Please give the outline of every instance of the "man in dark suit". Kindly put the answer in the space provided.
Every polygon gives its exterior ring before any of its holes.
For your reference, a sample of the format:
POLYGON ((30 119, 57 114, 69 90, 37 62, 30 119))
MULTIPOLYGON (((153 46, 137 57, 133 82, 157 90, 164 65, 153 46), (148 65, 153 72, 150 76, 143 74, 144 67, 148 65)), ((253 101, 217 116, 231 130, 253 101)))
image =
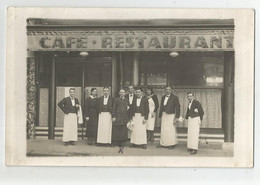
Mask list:
POLYGON ((134 145, 142 145, 143 149, 146 149, 147 141, 146 127, 146 123, 148 118, 149 110, 149 105, 148 101, 146 97, 142 96, 142 90, 139 88, 137 88, 136 91, 136 97, 133 102, 133 105, 131 110, 132 114, 131 116, 133 121, 133 129, 132 131, 130 143, 131 143, 134 145))
POLYGON ((176 95, 172 94, 172 88, 168 86, 164 89, 166 90, 166 94, 162 97, 161 102, 159 114, 159 118, 161 118, 161 130, 160 145, 164 147, 166 147, 170 149, 174 149, 175 145, 178 143, 177 138, 177 134, 174 122, 175 119, 179 119, 180 115, 180 106, 178 97, 176 95))
POLYGON ((100 97, 98 100, 98 110, 99 114, 98 125, 97 139, 97 143, 106 144, 111 144, 112 132, 112 115, 113 103, 113 99, 110 95, 109 91, 110 91, 108 87, 104 87, 103 90, 103 92, 104 96, 100 97))
POLYGON ((71 145, 75 145, 75 143, 73 142, 77 141, 78 133, 77 116, 77 112, 79 108, 79 102, 77 98, 75 98, 75 88, 70 88, 69 91, 70 96, 68 97, 63 98, 58 104, 59 108, 63 111, 65 115, 64 117, 64 121, 63 136, 62 141, 63 141, 65 146, 71 145))
POLYGON ((195 100, 193 95, 192 92, 188 92, 187 95, 189 102, 185 118, 186 119, 188 120, 188 130, 187 147, 189 151, 190 149, 190 154, 193 155, 197 153, 199 140, 199 134, 201 122, 203 118, 204 112, 202 107, 199 101, 195 100))
MULTIPOLYGON (((130 118, 132 113, 130 110, 132 110, 133 103, 137 97, 136 96, 134 86, 133 87, 132 85, 128 87, 128 93, 129 94, 125 95, 125 97, 128 101, 129 102, 129 106, 130 108, 128 110, 128 114, 130 118)), ((131 136, 131 132, 132 131, 128 130, 128 138, 132 137, 131 136)), ((131 121, 130 120, 127 124, 127 125, 131 125, 131 121)))

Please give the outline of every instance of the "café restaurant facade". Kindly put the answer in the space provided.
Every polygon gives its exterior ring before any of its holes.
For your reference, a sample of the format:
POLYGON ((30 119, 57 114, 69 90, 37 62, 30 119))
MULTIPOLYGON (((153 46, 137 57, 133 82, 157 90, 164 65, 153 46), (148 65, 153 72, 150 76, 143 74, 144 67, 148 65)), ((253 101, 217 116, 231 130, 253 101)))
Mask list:
MULTIPOLYGON (((234 20, 124 20, 60 20, 50 19, 27 19, 27 26, 28 50, 27 61, 27 128, 28 138, 41 138, 55 139, 62 136, 63 114, 56 105, 63 97, 68 96, 68 89, 73 86, 76 90, 76 97, 80 100, 83 110, 85 97, 89 96, 89 88, 96 87, 101 97, 104 85, 110 87, 112 96, 116 97, 120 88, 126 88, 130 85, 145 87, 149 86, 153 88, 156 95, 160 99, 164 93, 164 88, 167 84, 173 87, 173 91, 179 98, 181 106, 181 116, 184 118, 188 103, 186 93, 192 91, 197 99, 202 103, 205 113, 201 128, 203 134, 213 134, 213 141, 218 139, 217 133, 221 135, 224 142, 234 142, 234 31, 234 20)), ((187 122, 178 122, 177 126, 180 131, 184 131, 187 126, 187 122)), ((157 118, 156 126, 159 133, 161 123, 157 118)), ((80 135, 87 129, 78 130, 80 135)))

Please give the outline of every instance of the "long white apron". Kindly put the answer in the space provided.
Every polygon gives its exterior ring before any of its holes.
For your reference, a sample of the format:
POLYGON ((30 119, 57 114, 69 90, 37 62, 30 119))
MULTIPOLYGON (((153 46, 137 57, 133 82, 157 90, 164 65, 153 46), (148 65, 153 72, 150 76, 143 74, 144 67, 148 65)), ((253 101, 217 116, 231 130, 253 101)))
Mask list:
POLYGON ((161 122, 161 130, 160 145, 165 146, 169 146, 176 145, 178 143, 176 129, 173 123, 173 122, 175 118, 175 114, 168 114, 164 112, 163 111, 161 122))
POLYGON ((73 141, 77 141, 78 137, 78 130, 77 119, 77 115, 74 113, 68 113, 70 114, 65 114, 64 119, 63 136, 62 141, 64 142, 73 141))
POLYGON ((155 117, 152 117, 152 113, 153 113, 155 108, 155 104, 152 98, 150 98, 148 99, 149 105, 149 112, 148 119, 146 125, 146 129, 152 131, 154 130, 155 122, 155 117))
POLYGON ((188 129, 187 144, 187 148, 191 149, 198 150, 199 138, 200 125, 201 121, 200 122, 200 117, 197 117, 193 118, 189 117, 188 120, 188 129))
POLYGON ((145 116, 141 116, 141 113, 135 113, 134 117, 133 118, 133 125, 134 123, 133 129, 131 135, 130 143, 138 145, 147 144, 146 126, 147 125, 143 123, 144 117, 145 116))
POLYGON ((111 144, 112 130, 112 117, 110 112, 101 112, 99 115, 98 125, 97 142, 98 143, 102 143, 107 144, 107 143, 111 144))

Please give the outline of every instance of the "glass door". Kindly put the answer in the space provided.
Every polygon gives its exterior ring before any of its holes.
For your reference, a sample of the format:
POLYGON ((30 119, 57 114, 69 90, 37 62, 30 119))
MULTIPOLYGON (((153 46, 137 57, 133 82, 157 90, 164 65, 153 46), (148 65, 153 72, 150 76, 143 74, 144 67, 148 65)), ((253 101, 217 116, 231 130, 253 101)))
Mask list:
POLYGON ((63 62, 58 60, 56 64, 56 127, 63 127, 63 122, 64 114, 57 105, 57 103, 65 97, 69 96, 69 90, 71 87, 75 88, 75 97, 78 98, 82 108, 84 114, 84 107, 85 99, 90 95, 90 91, 93 87, 97 88, 98 92, 98 97, 103 96, 103 87, 109 87, 111 90, 112 82, 112 62, 110 57, 96 57, 95 59, 84 61, 71 61, 73 60, 63 62))
POLYGON ((75 87, 75 96, 79 101, 81 104, 82 96, 82 85, 83 79, 82 81, 83 69, 83 63, 75 62, 57 62, 56 64, 56 127, 63 127, 63 122, 64 114, 57 105, 57 103, 63 99, 64 97, 68 97, 69 95, 69 89, 73 87, 74 89, 75 87))

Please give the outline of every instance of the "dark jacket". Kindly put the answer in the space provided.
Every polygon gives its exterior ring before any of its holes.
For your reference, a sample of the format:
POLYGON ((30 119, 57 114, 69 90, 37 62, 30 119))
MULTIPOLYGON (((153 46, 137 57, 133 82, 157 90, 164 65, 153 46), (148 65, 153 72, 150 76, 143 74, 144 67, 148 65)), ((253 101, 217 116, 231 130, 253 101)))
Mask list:
MULTIPOLYGON (((149 111, 149 105, 148 101, 146 97, 142 97, 141 100, 140 105, 140 109, 141 115, 145 117, 146 121, 148 119, 149 111)), ((137 98, 133 100, 133 105, 134 106, 130 107, 131 111, 132 115, 131 113, 131 117, 133 117, 136 111, 137 103, 137 98)))
MULTIPOLYGON (((137 97, 134 93, 133 96, 133 103, 134 101, 137 97)), ((124 96, 126 97, 124 98, 127 98, 129 102, 129 94, 128 94, 124 96)))
POLYGON ((128 99, 124 98, 123 101, 120 97, 116 97, 118 98, 115 98, 113 105, 112 113, 112 117, 117 119, 115 121, 114 123, 113 121, 113 125, 119 126, 126 125, 127 123, 130 119, 128 112, 127 107, 129 107, 129 103, 128 99))
MULTIPOLYGON (((108 108, 108 110, 112 115, 113 104, 114 98, 110 96, 109 95, 107 104, 108 108)), ((103 96, 99 98, 98 101, 98 110, 100 114, 102 112, 102 108, 104 100, 104 96, 103 96)))
POLYGON ((179 118, 180 114, 180 107, 179 100, 177 96, 173 94, 171 94, 168 100, 166 105, 164 107, 164 102, 166 95, 163 96, 161 100, 161 104, 159 114, 159 118, 163 117, 162 116, 162 113, 165 112, 168 114, 174 114, 174 113, 176 114, 175 118, 179 118))
MULTIPOLYGON (((77 111, 77 110, 76 106, 72 106, 71 98, 70 97, 66 97, 62 99, 58 104, 59 108, 66 114, 71 113, 76 113, 77 111)), ((77 98, 75 98, 75 104, 79 104, 79 102, 77 98)))
POLYGON ((194 99, 193 100, 191 106, 191 107, 190 111, 188 107, 187 110, 185 118, 188 119, 188 117, 195 118, 193 117, 197 117, 199 116, 202 121, 204 113, 204 112, 202 107, 199 101, 198 101, 194 99), (198 109, 198 112, 193 111, 196 109, 198 109))

